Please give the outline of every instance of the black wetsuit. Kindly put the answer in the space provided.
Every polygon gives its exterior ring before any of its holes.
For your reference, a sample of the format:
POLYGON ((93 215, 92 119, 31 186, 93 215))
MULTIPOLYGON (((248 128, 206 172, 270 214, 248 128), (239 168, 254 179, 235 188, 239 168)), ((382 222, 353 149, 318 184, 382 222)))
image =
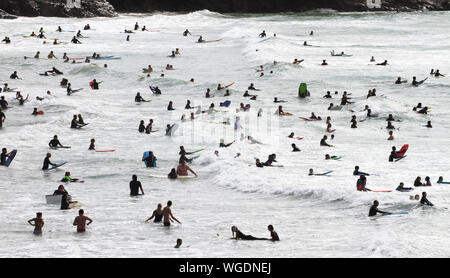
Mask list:
POLYGON ((74 118, 71 123, 71 128, 78 128, 79 126, 76 120, 74 118))
POLYGON ((353 175, 361 176, 360 175, 370 176, 370 174, 358 171, 359 170, 354 170, 353 175))
POLYGON ((262 168, 264 167, 264 164, 260 163, 256 163, 256 166, 262 168))
POLYGON ((393 162, 395 158, 398 158, 398 155, 396 151, 392 151, 389 157, 389 162, 393 162))
POLYGON ((168 174, 168 178, 172 179, 176 179, 178 177, 176 173, 177 172, 172 172, 168 174))
POLYGON ((60 209, 63 210, 67 210, 71 208, 69 206, 70 204, 69 200, 64 198, 64 195, 61 201, 61 205, 60 209))
POLYGON ((298 152, 301 150, 299 148, 295 147, 294 146, 292 152, 298 152))
POLYGON ((9 154, 5 153, 1 153, 0 156, 0 165, 5 165, 7 156, 9 154))
POLYGON ((326 139, 321 139, 320 144, 320 146, 329 146, 327 147, 331 146, 326 142, 326 139))
POLYGON ((49 146, 55 148, 59 146, 63 146, 62 145, 59 141, 58 139, 53 139, 49 142, 49 146))
POLYGON ((49 169, 49 165, 53 165, 53 166, 56 164, 51 163, 49 158, 47 156, 44 160, 42 170, 47 170, 49 169))
POLYGON ((274 241, 279 241, 280 240, 277 233, 274 231, 272 231, 271 234, 271 240, 274 241))
POLYGON ((372 205, 369 211, 369 216, 374 216, 378 213, 387 213, 383 211, 381 211, 376 207, 374 206, 376 205, 372 205))
POLYGON ((257 238, 250 235, 246 235, 241 232, 238 229, 236 232, 236 239, 249 240, 266 240, 266 238, 257 238))
POLYGON ((145 125, 141 123, 139 126, 138 131, 141 133, 145 132, 145 125))
POLYGON ((398 191, 403 192, 407 192, 412 190, 412 188, 406 188, 398 186, 396 189, 398 191))
POLYGON ((94 143, 90 143, 89 149, 87 150, 95 150, 95 144, 94 143))
POLYGON ((131 196, 135 196, 139 195, 139 188, 141 188, 141 184, 140 181, 130 181, 130 185, 129 183, 130 189, 130 194, 131 196))
POLYGON ((430 206, 434 206, 427 198, 422 196, 421 200, 420 201, 421 204, 430 206))
POLYGON ((8 107, 8 102, 5 100, 1 100, 0 98, 0 105, 2 109, 7 109, 8 107))
POLYGON ((179 163, 181 163, 181 161, 184 161, 188 163, 191 163, 193 159, 189 159, 183 154, 180 156, 179 163))
POLYGON ((140 95, 136 95, 135 100, 135 102, 141 102, 145 101, 140 95))
POLYGON ((53 194, 53 196, 60 195, 64 195, 68 192, 65 190, 61 191, 59 190, 55 190, 53 194))

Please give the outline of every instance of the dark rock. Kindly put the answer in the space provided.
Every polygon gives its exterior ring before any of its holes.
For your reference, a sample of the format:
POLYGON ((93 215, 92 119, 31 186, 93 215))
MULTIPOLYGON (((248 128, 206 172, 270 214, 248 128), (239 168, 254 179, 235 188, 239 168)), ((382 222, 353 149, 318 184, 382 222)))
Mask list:
POLYGON ((0 9, 0 19, 15 19, 18 17, 13 15, 12 15, 0 9))
POLYGON ((111 17, 117 15, 113 6, 107 0, 0 0, 0 8, 9 13, 19 16, 39 16, 62 17, 89 17, 100 16, 111 17), (79 5, 69 5, 73 2, 81 4, 77 7, 79 5))
POLYGON ((378 8, 369 8, 368 5, 373 0, 182 0, 108 0, 118 11, 125 12, 152 12, 157 11, 180 12, 188 12, 205 9, 216 12, 223 13, 265 13, 288 12, 301 12, 319 9, 332 9, 338 11, 384 11, 397 10, 401 11, 420 10, 425 8, 429 10, 450 10, 450 0, 381 0, 382 5, 378 8))

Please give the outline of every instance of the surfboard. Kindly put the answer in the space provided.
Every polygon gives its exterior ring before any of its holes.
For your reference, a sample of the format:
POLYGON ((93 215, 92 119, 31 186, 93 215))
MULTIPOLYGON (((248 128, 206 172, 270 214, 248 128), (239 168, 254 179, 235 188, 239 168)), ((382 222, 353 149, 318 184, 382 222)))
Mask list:
POLYGON ((294 139, 300 140, 304 139, 304 137, 297 137, 294 139))
POLYGON ((301 83, 299 87, 298 94, 298 96, 302 98, 305 97, 306 97, 307 89, 307 84, 305 83, 301 83))
POLYGON ((217 42, 222 40, 223 39, 219 39, 215 40, 211 40, 207 41, 205 40, 201 42, 196 41, 198 42, 196 43, 204 43, 217 42))
POLYGON ((116 149, 112 149, 108 150, 95 150, 95 152, 114 152, 115 150, 116 149))
POLYGON ((228 88, 234 84, 236 82, 233 82, 229 84, 224 87, 224 88, 228 88))
POLYGON ((172 136, 174 132, 178 129, 178 123, 177 125, 176 123, 172 125, 166 133, 167 136, 172 136))
POLYGON ((50 170, 55 169, 64 165, 68 162, 66 161, 62 161, 64 162, 61 162, 57 164, 56 165, 51 167, 52 168, 47 169, 50 170))
POLYGON ((394 159, 394 162, 396 162, 406 157, 407 157, 407 155, 403 155, 405 156, 402 156, 398 158, 394 159))
POLYGON ((79 124, 80 127, 84 127, 90 124, 88 123, 84 123, 86 124, 79 124))
POLYGON ((327 174, 334 172, 332 171, 333 170, 329 171, 319 174, 315 174, 313 175, 320 176, 329 175, 327 174))
POLYGON ((389 213, 382 213, 383 217, 385 215, 397 215, 404 214, 408 214, 408 212, 393 212, 389 213))
POLYGON ((71 203, 69 204, 69 208, 73 209, 71 208, 77 208, 83 206, 83 203, 79 202, 75 202, 77 203, 71 203))
POLYGON ((10 154, 6 161, 5 162, 5 166, 8 167, 9 167, 9 166, 15 157, 17 153, 17 151, 18 150, 14 149, 10 152, 10 154))
POLYGON ((392 192, 392 190, 373 190, 370 192, 392 192))
POLYGON ((344 157, 345 156, 338 156, 336 157, 330 159, 332 160, 338 160, 344 157))
POLYGON ((190 152, 189 153, 189 154, 193 154, 204 150, 205 149, 200 149, 190 152))
POLYGON ((54 150, 58 149, 63 148, 67 149, 72 147, 70 146, 59 146, 55 147, 49 147, 52 149, 56 149, 54 150))
MULTIPOLYGON (((167 176, 169 175, 149 175, 149 177, 158 178, 162 178, 171 179, 167 176)), ((177 179, 188 179, 197 178, 196 176, 178 176, 177 179)))
POLYGON ((304 120, 307 121, 321 121, 321 119, 314 119, 302 117, 299 117, 299 118, 304 120))
MULTIPOLYGON (((143 159, 144 159, 148 158, 150 155, 150 151, 147 151, 143 153, 143 159)), ((148 167, 149 167, 147 162, 148 161, 144 160, 144 162, 147 168, 148 167)), ((157 164, 155 160, 154 163, 153 167, 157 167, 157 164)))
POLYGON ((339 106, 334 106, 330 109, 328 110, 342 110, 343 106, 337 105, 339 106))

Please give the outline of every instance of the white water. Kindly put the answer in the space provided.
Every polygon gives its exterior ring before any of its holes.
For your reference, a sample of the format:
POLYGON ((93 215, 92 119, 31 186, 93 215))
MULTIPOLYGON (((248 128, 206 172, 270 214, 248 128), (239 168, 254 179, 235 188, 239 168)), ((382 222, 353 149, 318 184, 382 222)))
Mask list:
MULTIPOLYGON (((19 150, 10 168, 0 167, 0 257, 343 257, 449 257, 450 243, 447 237, 449 192, 448 185, 435 185, 438 175, 448 179, 448 132, 450 115, 447 109, 450 79, 430 77, 420 88, 393 84, 398 75, 411 81, 413 74, 420 80, 427 77, 431 67, 449 73, 448 63, 450 42, 448 13, 347 14, 274 15, 245 17, 229 16, 203 11, 182 15, 159 14, 148 16, 123 15, 117 18, 105 19, 20 18, 16 20, 0 20, 0 37, 11 36, 11 45, 0 44, 0 81, 29 94, 31 101, 20 107, 11 92, 5 96, 13 108, 5 113, 7 118, 0 135, 0 147, 19 150), (72 222, 78 211, 61 211, 58 206, 46 205, 44 196, 55 190, 65 171, 70 171, 73 177, 84 178, 87 182, 67 184, 66 188, 75 200, 81 201, 86 214, 95 220, 84 235, 76 234, 72 222), (425 189, 435 207, 416 207, 416 202, 409 201, 409 195, 422 193, 421 187, 410 193, 362 193, 355 190, 356 178, 351 174, 355 165, 360 165, 362 171, 381 174, 368 177, 368 188, 394 190, 400 181, 409 187, 417 176, 430 176, 434 186, 425 189), (350 129, 351 111, 327 111, 330 102, 321 98, 327 90, 341 92, 332 102, 338 104, 342 91, 347 90, 358 101, 347 108, 359 111, 367 104, 381 117, 358 123, 358 129, 350 129), (199 175, 198 179, 172 181, 148 177, 152 174, 164 175, 177 165, 180 144, 188 150, 206 148, 191 166, 199 175), (33 56, 38 49, 45 58, 51 49, 60 58, 65 51, 71 57, 82 57, 97 53, 120 56, 121 60, 107 61, 108 69, 84 64, 65 64, 60 60, 24 60, 22 56, 33 56), (83 45, 43 45, 42 40, 21 37, 43 27, 51 36, 67 42, 75 34, 50 32, 60 26, 66 30, 80 30, 88 22, 95 31, 81 31, 89 39, 81 39, 83 45), (179 122, 187 98, 206 107, 230 99, 231 107, 213 116, 202 116, 191 123, 179 122), (239 102, 252 104, 250 112, 238 112, 245 132, 265 144, 259 145, 239 141, 240 133, 234 134, 233 128, 210 123, 228 117, 233 121, 239 102), (160 202, 164 204, 172 199, 174 215, 184 223, 167 228, 151 223, 143 223, 160 202), (61 143, 73 147, 51 152, 53 162, 68 160, 68 164, 53 172, 44 173, 40 170, 50 139, 58 133, 61 143), (237 225, 242 232, 259 237, 270 236, 265 227, 272 223, 280 236, 281 242, 250 242, 230 240, 232 225, 237 225), (319 147, 319 141, 326 132, 325 122, 305 122, 297 116, 308 117, 312 111, 324 118, 331 115, 336 138, 331 142, 336 148, 319 147), (55 65, 74 86, 85 89, 69 97, 59 85, 60 77, 45 77, 37 75, 55 65), (375 198, 381 202, 380 208, 389 211, 408 211, 409 215, 398 215, 368 218, 368 209, 375 198), (44 212, 44 237, 34 237, 27 222, 38 211, 44 212), (253 166, 255 155, 263 160, 273 151, 284 168, 257 168, 253 166), (223 90, 213 99, 204 99, 205 89, 233 82, 231 97, 223 98, 223 90), (130 198, 128 186, 132 174, 137 174, 147 194, 138 198, 130 198), (408 158, 396 163, 387 162, 392 145, 399 147, 409 143, 408 158), (401 129, 394 132, 395 140, 389 143, 384 119, 389 112, 404 121, 393 125, 401 129), (160 132, 149 135, 137 133, 138 121, 153 118, 160 132), (158 169, 145 169, 141 160, 142 152, 153 149, 158 160, 158 169), (131 42, 125 42, 124 29, 132 29, 136 21, 160 32, 141 32, 131 35, 131 42), (272 100, 275 96, 288 101, 282 107, 296 116, 279 118, 273 114, 277 106, 272 100), (72 115, 80 113, 90 125, 81 130, 69 129, 72 115), (252 81, 260 90, 256 102, 243 98, 242 94, 252 81), (296 98, 299 82, 307 82, 312 96, 305 100, 296 98), (223 39, 217 43, 197 44, 195 36, 182 37, 185 28, 207 40, 223 39), (301 149, 300 153, 290 153, 292 141, 285 137, 292 131, 305 139, 293 142, 301 149), (115 153, 92 153, 87 150, 91 138, 95 138, 97 149, 116 149, 115 153), (167 124, 178 122, 180 127, 171 139, 162 132, 167 124), (411 110, 419 102, 433 108, 426 117, 411 110), (140 81, 141 69, 150 63, 157 72, 140 81), (309 167, 318 172, 335 170, 329 177, 307 176, 309 167), (370 56, 391 63, 386 68, 369 65, 370 56), (98 91, 91 91, 87 83, 94 78, 103 82, 98 91), (365 98, 368 90, 373 88, 388 97, 365 98), (230 143, 236 135, 237 142, 227 149, 218 148, 220 138, 230 143), (134 104, 134 97, 137 91, 152 103, 134 104), (149 84, 160 86, 163 94, 156 98, 148 88, 149 84), (349 53, 354 57, 329 57, 332 49, 349 53), (324 161, 325 153, 346 156, 339 161, 324 161), (262 41, 256 36, 264 29, 270 38, 274 32, 278 37, 262 41), (174 59, 165 57, 178 47, 182 55, 174 59), (48 89, 54 94, 41 102, 34 100, 36 96, 44 96, 48 89), (30 116, 34 107, 45 111, 45 116, 30 116), (172 248, 179 237, 185 242, 180 250, 172 248), (9 76, 15 69, 23 80, 10 80, 9 76), (261 63, 265 68, 265 77, 254 71, 261 63), (165 110, 170 99, 174 102, 175 112, 165 110), (305 59, 301 66, 291 65, 294 58, 305 59), (302 47, 303 40, 322 47, 302 47), (258 121, 255 114, 262 107, 265 113, 258 121), (423 127, 427 120, 432 120, 433 129, 423 127), (174 66, 174 71, 164 71, 168 62, 174 66), (327 59, 329 67, 320 66, 322 59, 327 59), (220 158, 214 157, 213 150, 219 150, 220 158), (310 30, 316 31, 313 37, 307 36, 310 30), (166 77, 158 77, 163 69, 166 77)), ((356 112, 358 119, 364 119, 365 112, 356 112)))

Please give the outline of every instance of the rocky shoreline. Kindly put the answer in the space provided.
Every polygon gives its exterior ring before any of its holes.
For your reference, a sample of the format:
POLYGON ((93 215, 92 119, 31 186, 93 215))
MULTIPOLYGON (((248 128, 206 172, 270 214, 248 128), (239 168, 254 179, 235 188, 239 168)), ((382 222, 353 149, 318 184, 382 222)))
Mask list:
POLYGON ((302 12, 320 9, 332 9, 341 12, 389 11, 418 11, 422 10, 435 11, 450 10, 450 0, 186 0, 182 1, 178 0, 0 0, 0 19, 13 19, 19 16, 77 17, 111 17, 118 16, 117 12, 126 12, 145 13, 158 11, 175 12, 189 12, 206 9, 212 11, 222 13, 266 13, 289 12, 302 12))

